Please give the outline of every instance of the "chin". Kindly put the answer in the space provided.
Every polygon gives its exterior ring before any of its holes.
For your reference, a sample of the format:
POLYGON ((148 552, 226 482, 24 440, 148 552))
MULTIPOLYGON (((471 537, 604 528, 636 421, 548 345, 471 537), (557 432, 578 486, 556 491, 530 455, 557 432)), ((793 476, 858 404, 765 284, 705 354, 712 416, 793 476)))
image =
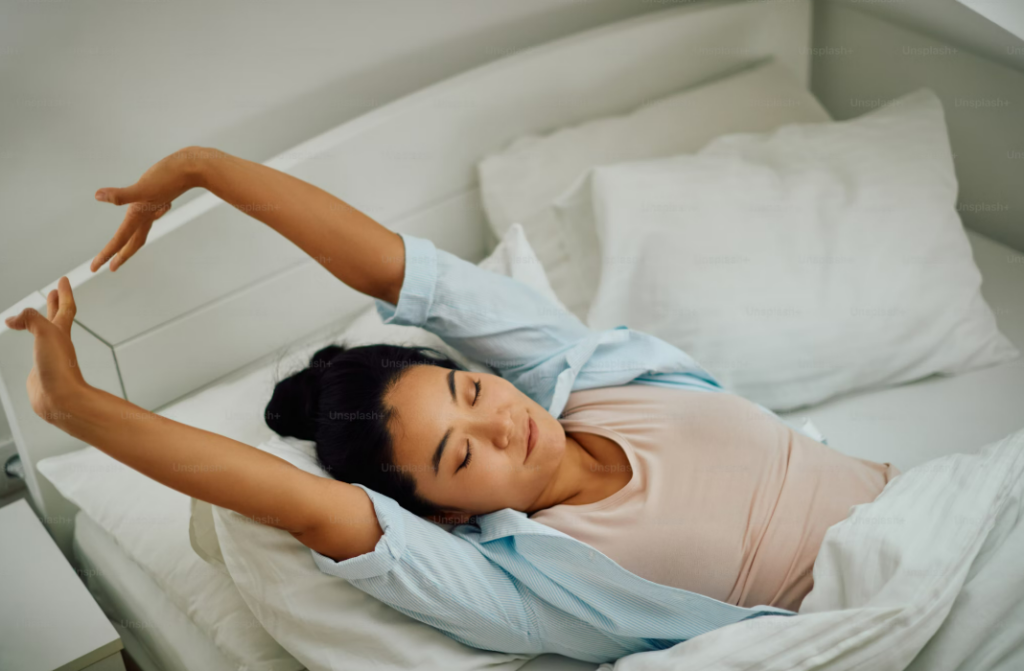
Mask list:
POLYGON ((542 441, 538 441, 535 450, 539 450, 543 448, 545 453, 558 457, 565 451, 566 436, 565 431, 560 422, 549 415, 547 416, 552 420, 543 424, 537 423, 542 433, 542 441))
POLYGON ((545 409, 535 402, 531 402, 531 407, 528 412, 536 423, 541 434, 537 443, 534 448, 534 454, 530 458, 539 457, 546 461, 553 460, 557 463, 565 449, 566 435, 562 424, 545 409))

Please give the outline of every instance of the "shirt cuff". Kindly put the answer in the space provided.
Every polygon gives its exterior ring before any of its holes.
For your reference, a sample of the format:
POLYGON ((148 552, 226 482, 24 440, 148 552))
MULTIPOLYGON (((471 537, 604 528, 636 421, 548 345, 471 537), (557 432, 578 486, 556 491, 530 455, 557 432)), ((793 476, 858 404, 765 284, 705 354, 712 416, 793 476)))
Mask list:
POLYGON ((429 316, 434 296, 437 277, 437 251, 435 245, 427 239, 399 233, 403 240, 405 253, 405 262, 404 277, 397 307, 390 303, 381 299, 375 300, 378 313, 385 324, 391 324, 422 327, 429 316))
POLYGON ((377 543, 373 551, 345 560, 337 561, 310 548, 317 567, 324 573, 348 580, 372 578, 387 573, 398 563, 405 551, 406 545, 406 537, 403 517, 403 510, 395 500, 357 483, 352 485, 362 488, 371 499, 379 523, 384 533, 377 543))

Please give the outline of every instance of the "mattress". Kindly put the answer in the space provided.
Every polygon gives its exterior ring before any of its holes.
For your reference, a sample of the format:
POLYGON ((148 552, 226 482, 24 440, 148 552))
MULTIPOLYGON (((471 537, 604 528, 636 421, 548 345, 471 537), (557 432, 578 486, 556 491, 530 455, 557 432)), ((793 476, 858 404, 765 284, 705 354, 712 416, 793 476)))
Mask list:
POLYGON ((127 652, 144 671, 238 671, 238 666, 226 657, 205 633, 173 603, 141 567, 120 548, 114 538, 83 512, 79 511, 75 518, 73 550, 80 567, 80 574, 89 589, 122 638, 127 652))
MULTIPOLYGON (((888 460, 904 470, 942 454, 979 448, 1024 426, 1024 358, 956 377, 937 376, 902 386, 847 395, 800 412, 783 414, 787 418, 810 417, 825 435, 830 446, 850 455, 882 462, 888 460)), ((198 626, 175 605, 140 565, 124 552, 113 537, 82 511, 76 517, 74 546, 86 583, 121 634, 129 653, 145 670, 184 671, 188 669, 223 671, 238 668, 198 626)), ((979 234, 968 231, 975 257, 984 279, 982 289, 1004 334, 1024 352, 1024 255, 979 234)), ((583 671, 597 666, 552 655, 543 655, 524 666, 524 671, 583 671)), ((266 362, 255 362, 245 369, 265 368, 266 362)))

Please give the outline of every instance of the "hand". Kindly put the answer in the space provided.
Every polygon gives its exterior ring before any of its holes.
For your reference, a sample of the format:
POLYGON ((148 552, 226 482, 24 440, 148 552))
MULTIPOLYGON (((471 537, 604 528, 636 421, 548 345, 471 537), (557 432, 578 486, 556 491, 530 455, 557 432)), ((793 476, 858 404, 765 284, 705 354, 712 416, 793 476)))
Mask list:
POLYGON ((135 184, 124 188, 107 187, 99 189, 95 194, 96 200, 117 205, 129 204, 124 220, 114 236, 93 260, 89 269, 94 273, 116 253, 110 267, 112 272, 125 263, 145 242, 153 222, 161 217, 171 208, 173 200, 198 184, 196 165, 200 152, 213 152, 199 147, 189 147, 166 157, 148 169, 135 184))
POLYGON ((27 388, 33 411, 45 420, 52 423, 56 418, 54 413, 59 412, 59 401, 74 391, 88 387, 80 371, 70 333, 76 310, 69 279, 65 276, 60 278, 57 289, 51 291, 47 298, 47 318, 31 308, 27 308, 17 315, 6 319, 7 326, 15 330, 28 330, 34 337, 34 365, 28 377, 27 388))

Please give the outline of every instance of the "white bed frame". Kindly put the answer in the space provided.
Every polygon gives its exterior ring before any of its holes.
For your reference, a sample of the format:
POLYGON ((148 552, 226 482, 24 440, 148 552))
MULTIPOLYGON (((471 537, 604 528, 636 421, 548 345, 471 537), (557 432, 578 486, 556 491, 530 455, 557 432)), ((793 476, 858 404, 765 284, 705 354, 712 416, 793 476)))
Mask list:
MULTIPOLYGON (((526 133, 538 134, 594 117, 624 112, 677 91, 775 57, 807 86, 812 23, 811 1, 761 2, 725 0, 659 10, 517 53, 427 88, 343 124, 276 157, 265 164, 326 189, 392 229, 430 238, 441 248, 476 262, 494 247, 478 192, 476 163, 526 133)), ((79 310, 72 334, 86 381, 153 411, 259 358, 326 328, 339 328, 373 301, 345 286, 288 240, 208 192, 162 218, 134 260, 114 275, 105 267, 93 275, 88 260, 68 273, 79 310)), ((24 386, 32 364, 32 337, 7 329, 0 320, 0 395, 23 463, 32 501, 65 553, 69 553, 75 507, 35 470, 38 460, 82 448, 84 444, 41 420, 31 409, 24 386)), ((45 297, 57 280, 2 312, 4 318, 30 306, 45 313, 45 297)), ((97 250, 82 250, 89 260, 97 250)))

